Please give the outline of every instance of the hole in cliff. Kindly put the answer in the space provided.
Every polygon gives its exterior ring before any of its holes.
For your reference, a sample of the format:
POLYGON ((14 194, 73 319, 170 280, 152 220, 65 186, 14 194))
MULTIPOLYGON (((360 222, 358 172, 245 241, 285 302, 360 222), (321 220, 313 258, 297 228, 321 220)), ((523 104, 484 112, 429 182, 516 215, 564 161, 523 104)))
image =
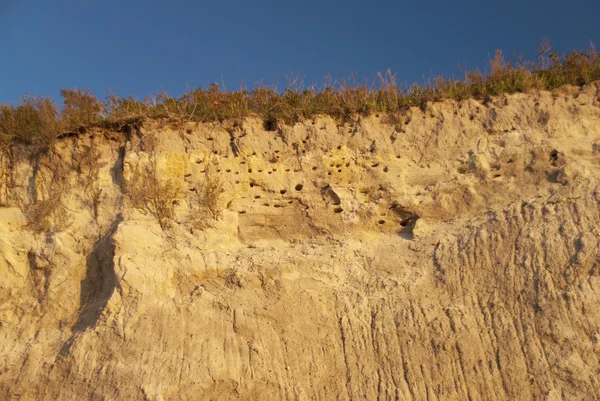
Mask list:
POLYGON ((337 150, 341 150, 341 145, 339 146, 337 146, 337 150))
POLYGON ((246 163, 246 161, 241 161, 240 163, 241 165, 245 165, 246 163))
POLYGON ((387 166, 386 167, 385 166, 383 170, 386 174, 389 170, 387 166))
POLYGON ((293 200, 289 200, 288 203, 288 204, 292 204, 293 202, 293 200))
POLYGON ((260 195, 256 195, 255 194, 254 199, 259 199, 262 197, 260 195))
POLYGON ((237 213, 241 214, 245 214, 247 212, 245 210, 241 210, 237 213))
POLYGON ((277 120, 278 119, 270 117, 272 118, 268 118, 263 121, 263 128, 267 131, 277 131, 279 125, 277 120))
POLYGON ((262 204, 264 205, 262 206, 268 207, 271 205, 267 202, 266 202, 262 204))
POLYGON ((207 140, 209 141, 213 141, 214 138, 210 137, 208 137, 207 140))
POLYGON ((398 235, 405 239, 412 240, 414 237, 413 230, 419 218, 419 216, 413 212, 401 206, 396 203, 390 208, 400 219, 400 223, 401 228, 398 235))
POLYGON ((229 173, 232 171, 230 169, 226 169, 226 172, 229 173))
POLYGON ((342 172, 342 169, 339 169, 337 170, 339 174, 340 173, 342 172))
POLYGON ((341 207, 337 207, 333 209, 334 213, 337 213, 338 214, 343 212, 343 208, 341 207))
POLYGON ((274 150, 274 153, 278 153, 281 151, 277 150, 274 150))
POLYGON ((378 223, 379 224, 381 225, 385 224, 385 220, 379 220, 378 223))
POLYGON ((237 180, 236 179, 235 184, 239 184, 240 182, 241 181, 237 180))
POLYGON ((195 162, 197 164, 201 164, 202 162, 202 160, 198 159, 196 159, 195 162))
POLYGON ((268 173, 269 175, 272 174, 272 171, 269 171, 268 173))
POLYGON ((315 165, 313 168, 312 166, 312 169, 313 171, 318 169, 317 168, 315 165))
POLYGON ((321 189, 321 193, 324 198, 329 198, 329 199, 333 205, 337 206, 341 204, 341 200, 337 193, 332 189, 330 185, 328 185, 321 189))
POLYGON ((248 169, 248 171, 247 169, 248 173, 252 173, 252 169, 248 169))
POLYGON ((280 204, 274 204, 274 207, 277 208, 281 208, 284 206, 280 204))
POLYGON ((259 173, 260 173, 264 170, 260 169, 256 171, 258 172, 259 173))
POLYGON ((555 171, 551 172, 546 172, 546 175, 548 182, 553 183, 557 183, 558 181, 559 171, 555 171))
POLYGON ((287 172, 288 172, 291 170, 288 168, 284 170, 287 172))
POLYGON ((374 168, 379 166, 379 163, 374 163, 370 166, 374 168))
POLYGON ((303 188, 303 184, 298 184, 295 186, 295 190, 297 191, 301 191, 303 188))
POLYGON ((255 185, 256 184, 252 182, 249 184, 252 189, 255 185))
POLYGON ((282 189, 281 191, 280 189, 280 194, 282 194, 282 195, 286 193, 288 191, 284 189, 282 189))

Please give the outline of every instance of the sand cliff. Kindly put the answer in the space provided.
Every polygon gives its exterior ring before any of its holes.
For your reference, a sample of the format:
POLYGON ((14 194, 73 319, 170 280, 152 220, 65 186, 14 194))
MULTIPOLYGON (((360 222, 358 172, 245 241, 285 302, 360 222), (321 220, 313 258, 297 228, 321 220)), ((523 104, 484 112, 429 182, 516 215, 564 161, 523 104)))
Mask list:
POLYGON ((146 121, 111 130, 93 129, 79 135, 62 137, 48 155, 36 156, 21 148, 2 158, 0 186, 0 393, 2 400, 526 400, 595 400, 600 392, 600 82, 583 87, 495 97, 484 104, 476 100, 439 102, 395 116, 373 115, 341 123, 325 116, 290 126, 266 127, 257 119, 211 124, 146 121), (218 194, 207 207, 206 183, 213 183, 218 194))

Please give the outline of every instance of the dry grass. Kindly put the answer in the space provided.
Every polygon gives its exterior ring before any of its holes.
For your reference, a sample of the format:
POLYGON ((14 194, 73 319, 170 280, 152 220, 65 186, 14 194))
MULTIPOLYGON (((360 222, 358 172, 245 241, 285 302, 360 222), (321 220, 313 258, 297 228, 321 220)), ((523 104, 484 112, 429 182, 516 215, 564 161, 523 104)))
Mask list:
MULTIPOLYGON (((163 229, 170 228, 169 224, 175 220, 175 207, 183 197, 179 188, 173 181, 160 179, 154 156, 151 156, 150 161, 135 168, 130 178, 126 182, 126 191, 133 207, 150 214, 156 218, 163 229)), ((212 227, 212 223, 221 217, 222 210, 220 200, 223 187, 221 180, 208 171, 204 180, 196 185, 196 190, 191 192, 187 197, 189 211, 184 223, 192 229, 203 230, 212 227)))
POLYGON ((204 230, 211 227, 213 222, 221 217, 222 207, 221 209, 220 198, 223 191, 223 185, 220 179, 212 174, 210 171, 207 171, 204 181, 200 183, 192 193, 189 200, 190 212, 188 223, 192 229, 204 230))
POLYGON ((26 96, 16 107, 10 104, 0 105, 0 151, 15 142, 23 142, 44 149, 61 133, 82 131, 86 126, 103 125, 109 126, 137 118, 168 119, 175 121, 218 122, 250 116, 258 116, 264 119, 266 128, 276 129, 280 121, 290 124, 319 115, 329 115, 343 120, 356 115, 365 115, 375 112, 386 113, 393 123, 409 107, 419 107, 425 111, 428 103, 448 99, 460 100, 469 98, 484 99, 503 93, 525 92, 534 89, 552 90, 564 85, 581 85, 600 79, 600 56, 593 47, 561 56, 552 51, 548 43, 543 42, 535 62, 527 62, 520 59, 513 62, 506 61, 501 51, 497 51, 490 62, 489 73, 483 74, 477 71, 465 73, 464 79, 449 79, 434 77, 424 87, 416 84, 402 89, 397 85, 395 76, 389 71, 379 74, 370 84, 358 83, 356 79, 335 81, 329 77, 322 88, 305 88, 301 80, 296 77, 289 78, 289 86, 282 92, 261 85, 250 91, 243 89, 236 92, 227 91, 214 84, 205 89, 197 89, 176 98, 161 94, 150 99, 137 100, 131 97, 121 98, 111 94, 103 103, 87 90, 60 90, 65 103, 61 114, 51 99, 26 96))
POLYGON ((71 159, 71 169, 77 173, 77 179, 83 188, 83 192, 86 200, 86 204, 90 209, 95 220, 97 220, 99 215, 99 208, 104 195, 99 183, 100 169, 106 165, 101 160, 101 154, 92 143, 83 145, 75 146, 71 159))
POLYGON ((37 160, 34 176, 33 175, 32 202, 24 206, 25 215, 27 220, 26 228, 38 233, 54 231, 60 231, 68 227, 70 223, 69 215, 66 208, 63 203, 62 198, 67 182, 66 169, 61 167, 55 167, 51 155, 46 155, 37 160))
POLYGON ((179 190, 175 183, 169 180, 161 180, 157 171, 155 158, 152 155, 149 163, 143 165, 139 165, 134 169, 130 178, 126 180, 125 185, 127 195, 131 202, 132 206, 145 212, 149 213, 156 218, 163 229, 167 228, 174 217, 174 205, 179 196, 179 190))
POLYGON ((68 214, 61 202, 61 198, 59 194, 55 192, 46 199, 40 200, 27 206, 25 209, 25 213, 27 220, 26 228, 38 233, 48 232, 52 230, 56 231, 60 231, 68 226, 68 214))

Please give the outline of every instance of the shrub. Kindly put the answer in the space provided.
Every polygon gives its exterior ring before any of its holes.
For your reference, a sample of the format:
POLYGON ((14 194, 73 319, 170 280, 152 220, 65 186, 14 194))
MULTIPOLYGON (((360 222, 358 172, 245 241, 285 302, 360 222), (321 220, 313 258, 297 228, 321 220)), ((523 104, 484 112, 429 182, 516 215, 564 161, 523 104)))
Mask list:
POLYGON ((104 110, 102 103, 87 89, 61 89, 60 93, 64 100, 64 103, 61 118, 65 129, 70 130, 75 130, 81 127, 97 124, 101 118, 101 114, 104 110))
POLYGON ((146 99, 142 102, 135 100, 132 96, 126 97, 118 97, 113 94, 108 94, 104 107, 109 119, 113 121, 125 120, 133 118, 146 117, 150 117, 150 113, 151 105, 149 99, 146 99))
POLYGON ((28 96, 24 96, 21 101, 16 107, 10 104, 0 105, 0 146, 4 147, 11 143, 24 143, 39 148, 47 148, 57 136, 61 130, 61 125, 58 119, 58 112, 54 103, 50 98, 44 98, 28 96))

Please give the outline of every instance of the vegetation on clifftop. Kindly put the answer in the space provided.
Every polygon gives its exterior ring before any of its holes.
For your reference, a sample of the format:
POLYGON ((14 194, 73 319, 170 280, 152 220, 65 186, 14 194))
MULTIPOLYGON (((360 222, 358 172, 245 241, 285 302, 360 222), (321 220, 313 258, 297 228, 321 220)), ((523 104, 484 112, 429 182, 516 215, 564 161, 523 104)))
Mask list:
POLYGON ((365 115, 375 112, 388 113, 393 116, 411 106, 426 108, 427 103, 449 99, 461 100, 469 98, 483 99, 504 93, 524 92, 534 89, 552 90, 564 85, 582 85, 600 79, 600 55, 593 47, 561 56, 551 51, 549 45, 543 44, 535 62, 506 62, 500 50, 490 62, 490 72, 486 75, 478 71, 467 72, 462 80, 437 77, 425 86, 414 85, 408 88, 400 88, 391 72, 378 74, 378 80, 373 85, 351 84, 343 81, 325 85, 321 89, 311 88, 306 89, 297 81, 292 80, 283 93, 267 87, 258 87, 252 90, 227 91, 214 84, 205 89, 196 89, 176 99, 165 94, 142 100, 110 95, 102 102, 88 90, 61 89, 63 104, 60 112, 52 99, 25 95, 18 105, 6 104, 0 106, 0 151, 15 143, 23 143, 41 149, 47 148, 61 134, 79 132, 90 126, 120 125, 138 119, 167 119, 179 121, 218 122, 252 116, 263 117, 267 130, 276 127, 279 121, 292 123, 321 114, 342 119, 355 114, 365 115))

